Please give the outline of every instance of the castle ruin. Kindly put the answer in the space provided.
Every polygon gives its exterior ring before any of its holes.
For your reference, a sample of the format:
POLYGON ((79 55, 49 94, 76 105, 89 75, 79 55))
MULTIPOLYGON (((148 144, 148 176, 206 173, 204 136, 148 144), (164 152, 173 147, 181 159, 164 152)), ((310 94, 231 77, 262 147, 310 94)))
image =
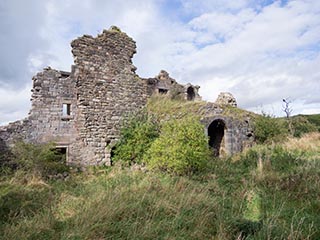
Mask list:
MULTIPOLYGON (((120 128, 123 118, 145 106, 148 98, 154 93, 167 94, 173 91, 181 98, 187 101, 195 101, 202 100, 198 93, 199 87, 191 84, 181 85, 171 78, 167 72, 161 71, 159 75, 153 78, 144 79, 139 77, 135 72, 136 68, 132 63, 132 58, 136 51, 136 45, 133 39, 113 26, 110 30, 105 30, 96 37, 85 35, 76 39, 71 42, 74 64, 71 68, 71 73, 52 69, 48 67, 33 77, 32 100, 32 107, 27 118, 23 120, 14 122, 0 128, 0 151, 4 151, 19 139, 33 143, 40 143, 55 142, 60 149, 67 155, 67 164, 83 165, 111 165, 110 155, 111 148, 120 137, 120 128)), ((248 120, 238 120, 230 116, 224 116, 219 104, 228 104, 235 107, 236 102, 232 95, 223 94, 218 97, 217 103, 208 103, 206 116, 201 120, 210 139, 209 144, 219 156, 220 147, 227 153, 231 154, 241 151, 243 147, 252 141, 252 132, 248 120)))

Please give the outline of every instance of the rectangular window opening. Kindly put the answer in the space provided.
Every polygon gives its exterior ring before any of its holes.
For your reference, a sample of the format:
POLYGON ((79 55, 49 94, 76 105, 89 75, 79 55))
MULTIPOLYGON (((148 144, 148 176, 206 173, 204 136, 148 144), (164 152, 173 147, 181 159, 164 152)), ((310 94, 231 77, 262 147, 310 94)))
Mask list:
POLYGON ((63 116, 70 116, 71 114, 71 104, 63 104, 63 106, 62 110, 63 116))

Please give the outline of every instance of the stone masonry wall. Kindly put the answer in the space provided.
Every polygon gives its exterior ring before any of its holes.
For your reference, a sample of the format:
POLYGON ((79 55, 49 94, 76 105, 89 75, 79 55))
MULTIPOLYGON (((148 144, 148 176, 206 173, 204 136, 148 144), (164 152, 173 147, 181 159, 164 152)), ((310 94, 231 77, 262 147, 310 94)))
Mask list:
MULTIPOLYGON (((43 143, 54 142, 60 146, 69 147, 75 140, 77 135, 74 120, 77 107, 76 102, 76 94, 75 83, 71 77, 70 73, 60 71, 49 68, 47 68, 33 77, 32 102, 32 107, 27 118, 21 121, 17 121, 0 128, 0 151, 3 152, 11 146, 17 141, 22 140, 33 143, 43 143), (66 116, 63 115, 63 104, 70 104, 70 115, 66 116)), ((66 157, 71 163, 74 159, 71 152, 70 156, 66 157)))
POLYGON ((77 110, 76 124, 79 134, 79 138, 74 146, 74 150, 81 155, 81 164, 90 165, 110 164, 110 148, 119 137, 119 130, 122 119, 129 114, 136 111, 145 105, 148 96, 147 91, 147 83, 139 78, 135 73, 135 68, 132 63, 132 58, 136 50, 135 42, 125 34, 116 29, 112 29, 104 32, 95 38, 91 36, 85 35, 75 40, 71 44, 75 62, 75 72, 74 76, 76 83, 78 112, 77 110))
POLYGON ((75 140, 76 135, 74 119, 75 119, 75 114, 77 110, 76 99, 76 94, 75 83, 69 73, 58 71, 47 67, 44 71, 39 73, 33 77, 32 102, 32 107, 29 116, 29 120, 32 127, 32 130, 29 137, 32 142, 44 143, 53 141, 60 145, 69 144, 75 140), (63 104, 70 104, 70 115, 63 115, 63 104))
POLYGON ((246 117, 236 117, 229 114, 225 114, 224 110, 219 104, 213 103, 208 102, 201 110, 203 113, 203 117, 201 121, 205 128, 206 135, 209 136, 208 131, 209 127, 214 121, 221 120, 225 124, 224 135, 221 145, 222 151, 227 155, 231 155, 240 152, 247 147, 253 146, 254 138, 253 129, 251 125, 251 119, 249 115, 246 117))

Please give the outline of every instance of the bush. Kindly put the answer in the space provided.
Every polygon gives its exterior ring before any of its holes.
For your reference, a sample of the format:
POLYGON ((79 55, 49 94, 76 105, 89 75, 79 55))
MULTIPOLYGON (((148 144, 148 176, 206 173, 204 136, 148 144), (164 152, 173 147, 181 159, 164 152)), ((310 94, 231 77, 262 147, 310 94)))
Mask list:
POLYGON ((307 118, 302 116, 297 116, 293 118, 292 119, 292 123, 294 132, 293 136, 296 137, 301 137, 303 134, 311 132, 315 132, 319 130, 318 129, 317 126, 309 122, 307 118))
POLYGON ((178 120, 174 119, 169 121, 164 124, 160 135, 152 144, 144 158, 145 161, 151 169, 157 169, 179 174, 188 174, 201 169, 205 166, 210 156, 210 152, 208 146, 208 140, 204 133, 204 129, 197 118, 193 117, 189 117, 178 120))
POLYGON ((285 126, 284 122, 280 121, 280 120, 265 114, 263 114, 263 115, 256 118, 254 125, 255 138, 258 143, 262 143, 274 141, 280 141, 284 139, 288 135, 288 131, 286 126, 285 126))
POLYGON ((54 143, 38 145, 27 143, 21 141, 16 143, 12 149, 13 161, 18 169, 34 173, 39 174, 44 177, 48 177, 50 175, 54 175, 59 173, 68 172, 69 169, 65 162, 65 156, 55 151, 55 147, 54 143))
POLYGON ((141 163, 141 160, 144 154, 148 149, 154 140, 158 137, 159 133, 159 125, 155 117, 151 115, 144 111, 142 111, 132 116, 125 122, 124 126, 121 130, 119 142, 114 146, 112 161, 120 161, 128 165, 131 165, 135 163, 141 163))

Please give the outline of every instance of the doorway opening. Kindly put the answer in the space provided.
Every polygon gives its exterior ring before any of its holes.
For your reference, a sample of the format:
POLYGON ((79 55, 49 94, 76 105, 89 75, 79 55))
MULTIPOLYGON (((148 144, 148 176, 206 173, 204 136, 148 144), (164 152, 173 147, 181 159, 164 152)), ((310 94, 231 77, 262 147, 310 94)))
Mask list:
POLYGON ((114 164, 114 158, 116 154, 116 146, 113 146, 110 151, 110 166, 113 166, 114 164))
POLYGON ((66 163, 67 162, 68 148, 68 147, 61 146, 57 146, 53 151, 54 151, 55 157, 55 161, 60 162, 66 163))
POLYGON ((209 142, 209 146, 212 147, 214 154, 214 156, 219 157, 221 154, 221 150, 224 139, 225 125, 224 121, 220 119, 216 120, 215 120, 209 125, 208 130, 209 142))
POLYGON ((195 93, 193 87, 191 87, 191 86, 187 88, 187 100, 189 101, 193 101, 195 97, 195 93))

